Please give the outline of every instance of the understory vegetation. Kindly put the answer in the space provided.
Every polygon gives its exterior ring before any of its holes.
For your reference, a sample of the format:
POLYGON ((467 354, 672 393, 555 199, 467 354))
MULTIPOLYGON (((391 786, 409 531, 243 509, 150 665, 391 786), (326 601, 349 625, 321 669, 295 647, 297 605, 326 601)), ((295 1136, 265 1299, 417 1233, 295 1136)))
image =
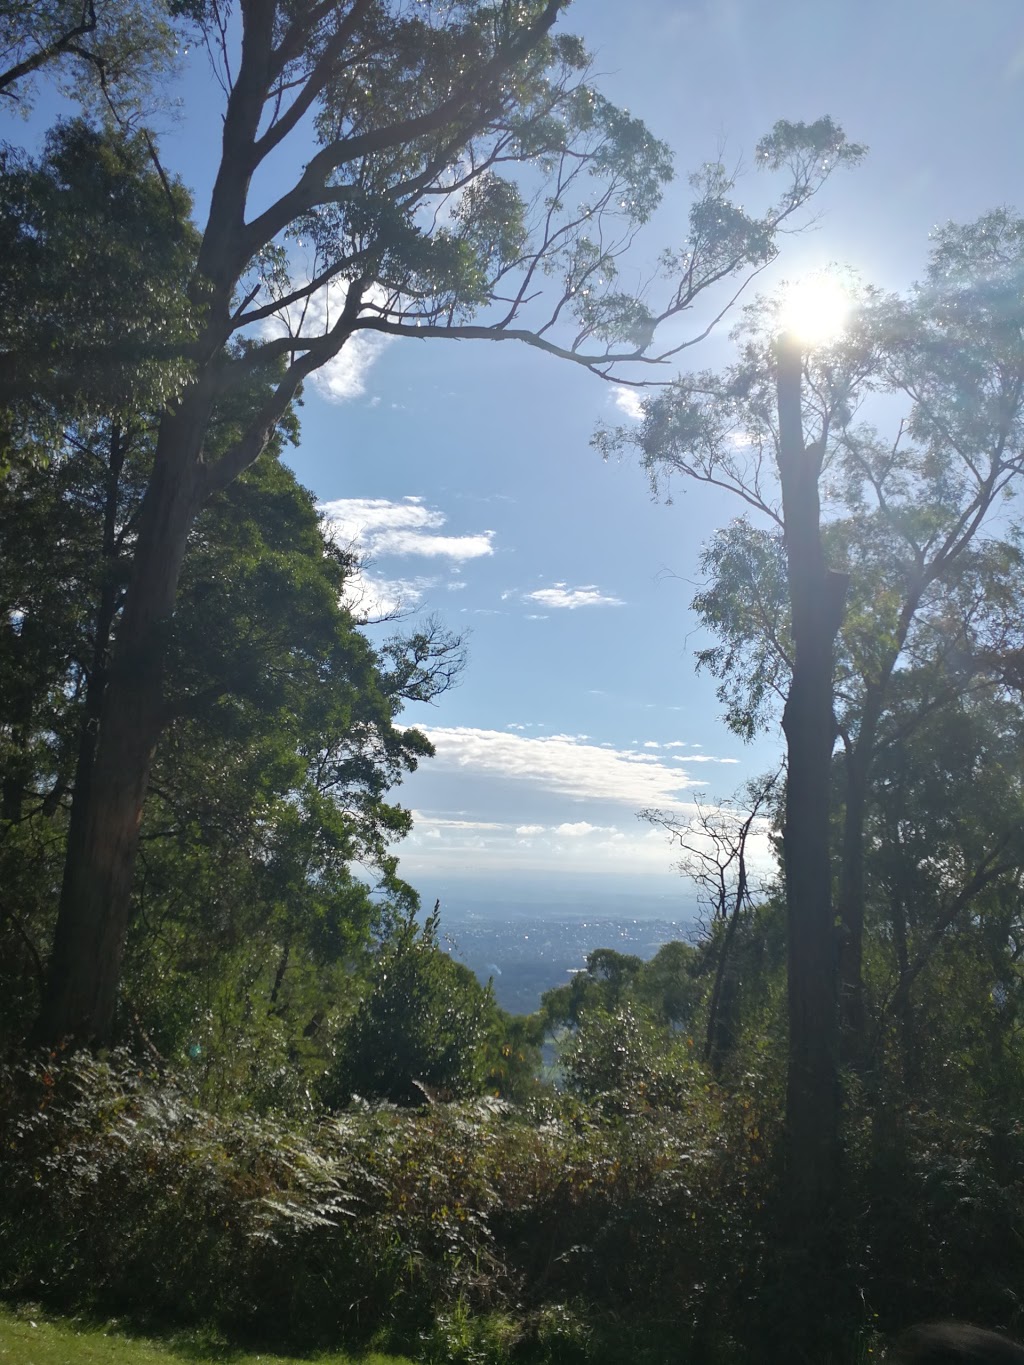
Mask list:
MULTIPOLYGON (((306 1102, 298 1113, 248 1103, 240 1090, 217 1112, 200 1073, 175 1075, 128 1051, 40 1055, 4 1069, 0 1278, 7 1293, 58 1309, 125 1315, 140 1326, 206 1325, 232 1340, 297 1351, 331 1347, 392 1349, 425 1361, 663 1360, 670 1343, 696 1361, 783 1360, 798 1317, 819 1309, 792 1301, 793 1271, 780 1260, 780 1233, 789 1217, 778 1170, 785 1044, 776 1016, 783 968, 778 913, 767 908, 744 925, 736 951, 745 983, 734 1044, 717 1077, 700 1056, 719 935, 700 947, 669 943, 650 964, 607 950, 592 955, 591 969, 545 999, 546 1024, 564 1029, 562 1090, 540 1085, 518 1102, 496 1097, 482 1065, 473 1097, 400 1105, 357 1098, 338 1108, 306 1102)), ((985 1004, 962 987, 945 993, 942 1026, 922 1031, 919 1086, 912 1099, 889 1066, 848 1093, 843 1197, 833 1216, 830 1314, 853 1359, 912 1318, 958 1313, 1000 1323, 1012 1322, 1023 1257, 1017 1234, 1024 1212, 1024 1137, 1002 1069, 995 1104, 990 1070, 1018 1056, 1015 1025, 996 1015, 978 1040, 974 1013, 985 1004)), ((950 954, 939 970, 944 980, 970 981, 950 954)))

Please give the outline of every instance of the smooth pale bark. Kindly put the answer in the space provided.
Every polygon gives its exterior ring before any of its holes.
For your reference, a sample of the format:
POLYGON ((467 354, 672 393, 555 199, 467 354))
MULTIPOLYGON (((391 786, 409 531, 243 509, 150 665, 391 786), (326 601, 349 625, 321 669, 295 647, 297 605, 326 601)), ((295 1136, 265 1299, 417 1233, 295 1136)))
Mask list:
POLYGON ((788 940, 788 991, 789 1045, 786 1107, 789 1188, 794 1216, 821 1217, 831 1201, 837 1176, 839 1143, 839 1020, 837 978, 837 942, 832 905, 830 843, 831 760, 836 730, 833 709, 834 642, 843 617, 847 577, 827 570, 822 547, 818 482, 823 450, 804 444, 801 399, 801 352, 794 340, 783 337, 778 344, 779 465, 791 601, 794 654, 792 680, 782 723, 787 742, 787 779, 784 836, 788 940))

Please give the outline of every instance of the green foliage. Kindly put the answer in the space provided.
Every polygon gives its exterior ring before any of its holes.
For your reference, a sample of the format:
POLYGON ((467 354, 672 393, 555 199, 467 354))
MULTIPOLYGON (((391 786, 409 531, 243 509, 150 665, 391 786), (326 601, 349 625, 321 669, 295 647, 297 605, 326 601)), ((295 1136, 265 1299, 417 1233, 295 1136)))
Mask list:
POLYGON ((124 125, 153 102, 154 88, 175 66, 182 21, 203 1, 199 0, 93 0, 85 6, 75 0, 0 0, 0 98, 23 114, 28 114, 40 77, 54 78, 62 93, 78 100, 91 112, 124 125))
POLYGON ((6 263, 0 286, 0 351, 5 359, 0 405, 12 406, 18 429, 35 436, 56 402, 63 421, 88 414, 132 420, 146 407, 160 408, 175 396, 190 373, 188 352, 197 317, 185 291, 199 239, 188 221, 192 203, 180 182, 159 176, 151 166, 145 138, 98 131, 78 120, 57 125, 48 135, 41 157, 34 160, 7 147, 0 150, 0 251, 6 263))
POLYGON ((598 1099, 633 1113, 651 1106, 659 1108, 687 1105, 692 1085, 703 1086, 703 1076, 689 1067, 694 1047, 694 1037, 670 1034, 630 1005, 624 1005, 611 1011, 589 1010, 582 1014, 571 1042, 562 1050, 561 1057, 568 1087, 585 1098, 598 1099))
POLYGON ((781 535, 754 526, 744 516, 716 533, 702 551, 700 567, 709 585, 695 596, 691 604, 700 619, 720 641, 697 652, 697 664, 721 681, 716 694, 725 708, 724 717, 729 728, 748 741, 764 728, 779 709, 791 668, 792 648, 788 626, 788 588, 784 546, 781 535))
POLYGON ((595 1010, 606 1014, 630 1002, 663 1024, 682 1027, 691 1021, 701 990, 695 981, 701 970, 701 952, 696 948, 680 941, 663 944, 652 960, 646 962, 635 956, 602 947, 588 954, 585 971, 575 973, 567 985, 554 988, 543 995, 540 1015, 548 1030, 564 1026, 577 1027, 584 1013, 595 1010))
POLYGON ((343 1036, 334 1063, 320 1085, 321 1098, 330 1108, 341 1108, 354 1097, 388 1100, 399 1105, 421 1105, 426 1097, 460 1098, 480 1092, 485 1080, 482 1049, 489 1029, 494 1029, 497 1012, 490 989, 481 987, 471 971, 444 952, 438 941, 439 917, 436 910, 420 927, 411 913, 377 952, 369 972, 368 989, 343 1036))
POLYGON ((157 1084, 125 1056, 100 1062, 81 1056, 51 1059, 4 1076, 0 1168, 6 1195, 0 1218, 0 1282, 7 1292, 71 1304, 260 1334, 265 1342, 298 1345, 355 1343, 386 1332, 396 1344, 425 1334, 434 1354, 454 1343, 463 1352, 506 1349, 516 1317, 523 1346, 552 1361, 624 1314, 669 1316, 683 1334, 702 1294, 718 1295, 738 1271, 736 1258, 758 1200, 760 1135, 750 1098, 742 1099, 727 1125, 746 1135, 730 1155, 715 1137, 730 1107, 719 1092, 694 1088, 691 1104, 628 1123, 578 1104, 529 1116, 491 1100, 402 1111, 357 1109, 304 1130, 248 1115, 220 1121, 196 1109, 170 1083, 157 1084), (498 1315, 474 1329, 466 1321, 483 1310, 498 1315), (524 1297, 538 1308, 523 1321, 524 1297))
MULTIPOLYGON (((626 1006, 617 1015, 584 1015, 577 1042, 578 1079, 596 1094, 522 1109, 489 1099, 413 1109, 359 1107, 304 1127, 250 1114, 217 1120, 131 1058, 48 1057, 4 1074, 0 1111, 0 1285, 6 1292, 62 1305, 193 1323, 287 1348, 387 1341, 430 1361, 504 1362, 664 1360, 667 1341, 696 1360, 768 1359, 777 1342, 782 1356, 808 1305, 793 1300, 776 1253, 782 1220, 776 1153, 783 1105, 782 1048, 766 1047, 753 1026, 744 1036, 728 1087, 711 1082, 686 1043, 626 1006)), ((947 1096, 947 1112, 852 1091, 848 1112, 845 1189, 834 1214, 831 1276, 848 1291, 833 1304, 836 1331, 849 1339, 945 1312, 1005 1324, 1022 1261, 1016 1240, 1024 1159, 1015 1113, 967 1115, 961 1089, 947 1096)))
MULTIPOLYGON (((157 758, 142 833, 141 871, 125 959, 124 1026, 140 1028, 162 1055, 188 1067, 211 1103, 226 1104, 243 1095, 260 1107, 309 1105, 307 1090, 356 998, 352 970, 368 942, 416 900, 398 876, 389 844, 408 829, 408 813, 387 800, 388 791, 431 750, 421 733, 393 724, 406 695, 433 696, 458 664, 458 645, 437 628, 388 644, 386 660, 377 656, 341 605, 350 565, 323 537, 313 498, 269 455, 209 506, 196 524, 185 568, 181 604, 167 642, 166 740, 157 758), (379 872, 376 894, 350 870, 355 860, 379 872)), ((81 423, 46 464, 21 466, 0 488, 0 526, 11 551, 0 570, 0 594, 7 624, 0 634, 0 711, 5 719, 0 859, 5 875, 2 1023, 8 1038, 25 1029, 36 1004, 60 880, 68 802, 119 619, 138 506, 150 456, 149 433, 141 426, 81 423)))
MULTIPOLYGON (((869 910, 873 935, 869 997, 876 1022, 878 1058, 894 1084, 903 1085, 916 1101, 946 1112, 952 1090, 958 1095, 958 1112, 975 1116, 979 1122, 1001 1118, 1019 1084, 1021 983, 1017 960, 1020 927, 1021 807, 1024 783, 1020 762, 1020 706, 983 690, 962 694, 890 740, 886 766, 887 780, 874 801, 866 860, 870 889, 869 910), (963 792, 961 801, 950 802, 950 791, 963 792)), ((900 677, 901 705, 919 707, 913 673, 900 677)))

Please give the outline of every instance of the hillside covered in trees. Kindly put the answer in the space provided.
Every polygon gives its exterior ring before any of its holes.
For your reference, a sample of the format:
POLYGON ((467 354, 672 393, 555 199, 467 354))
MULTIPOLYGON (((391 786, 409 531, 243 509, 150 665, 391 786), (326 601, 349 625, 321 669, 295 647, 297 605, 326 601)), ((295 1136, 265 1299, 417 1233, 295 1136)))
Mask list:
POLYGON ((38 139, 12 119, 0 152, 0 1291, 11 1300, 209 1330, 264 1349, 389 1348, 432 1362, 867 1361, 913 1321, 957 1316, 1020 1333, 1024 1198, 1024 544, 1016 515, 1024 470, 1024 221, 1009 207, 933 231, 924 278, 896 293, 838 270, 811 283, 811 306, 754 282, 813 221, 827 183, 866 155, 831 117, 775 123, 756 148, 757 177, 742 185, 723 156, 692 175, 687 219, 641 288, 629 260, 673 173, 670 147, 602 94, 584 43, 566 30, 560 0, 243 0, 40 0, 0 7, 0 97, 14 112, 59 109, 38 139), (696 668, 713 680, 728 730, 745 741, 778 735, 779 765, 733 793, 639 814, 671 844, 704 904, 702 933, 643 960, 604 945, 532 1015, 508 1015, 487 985, 444 950, 444 907, 404 877, 394 847, 414 826, 400 786, 435 750, 405 709, 443 700, 467 668, 467 635, 421 613, 375 622, 359 609, 362 564, 288 463, 302 436, 304 385, 366 339, 519 342, 552 365, 630 386, 630 420, 592 433, 599 453, 639 465, 655 496, 728 497, 730 518, 703 541, 696 668), (160 130, 188 44, 202 45, 222 95, 222 141, 207 212, 165 155, 160 130), (699 345, 717 325, 732 329, 727 362, 707 368, 699 345))

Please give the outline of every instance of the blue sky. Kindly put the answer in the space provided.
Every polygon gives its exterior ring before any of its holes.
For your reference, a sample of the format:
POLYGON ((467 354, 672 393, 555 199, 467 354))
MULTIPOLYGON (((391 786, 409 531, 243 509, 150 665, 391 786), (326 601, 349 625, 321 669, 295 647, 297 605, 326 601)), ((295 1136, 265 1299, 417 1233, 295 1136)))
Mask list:
MULTIPOLYGON (((622 393, 576 368, 511 344, 400 341, 348 354, 306 389, 300 448, 289 457, 302 481, 315 490, 343 537, 368 553, 368 598, 440 614, 452 629, 469 631, 469 664, 460 686, 431 707, 409 708, 406 719, 427 730, 438 750, 400 793, 416 813, 416 830, 399 850, 404 873, 428 900, 505 904, 592 897, 603 906, 625 893, 664 907, 693 894, 679 880, 665 836, 635 819, 644 805, 684 810, 696 790, 718 798, 779 761, 777 732, 746 747, 722 725, 711 679, 694 675, 692 653, 704 642, 689 611, 702 541, 737 511, 725 496, 681 486, 671 507, 652 502, 643 474, 628 464, 603 464, 589 442, 597 421, 631 420, 622 393)), ((788 242, 774 277, 798 275, 832 261, 846 262, 872 282, 901 289, 922 273, 931 227, 1006 203, 1022 207, 1020 130, 1024 123, 1024 9, 1018 0, 783 0, 771 6, 760 0, 575 0, 563 24, 588 40, 604 92, 642 118, 675 149, 678 177, 634 254, 637 281, 662 247, 679 239, 688 203, 686 173, 708 158, 750 162, 755 142, 780 118, 811 120, 827 112, 871 152, 862 167, 830 182, 818 201, 816 230, 788 242)), ((216 142, 217 95, 196 52, 181 121, 163 140, 169 163, 195 188, 200 219, 216 142)), ((719 365, 730 353, 726 330, 686 357, 695 366, 719 365)), ((747 203, 769 197, 752 176, 747 203)))
MULTIPOLYGON (((420 606, 471 632, 469 666, 461 686, 434 706, 409 713, 435 740, 438 755, 404 786, 403 798, 417 813, 417 829, 401 850, 403 869, 428 899, 490 902, 650 896, 652 906, 690 897, 664 835, 635 819, 640 806, 685 808, 696 790, 721 797, 779 761, 777 732, 747 747, 725 730, 711 679, 694 675, 692 653, 703 642, 689 610, 702 540, 737 510, 705 489, 680 487, 671 507, 653 503, 641 471, 627 464, 603 464, 588 442, 597 421, 627 420, 615 390, 568 366, 513 346, 395 343, 382 351, 359 377, 364 391, 333 407, 310 394, 296 469, 326 502, 367 499, 382 505, 346 509, 364 520, 375 575, 409 583, 420 606), (432 536, 459 547, 458 555, 428 553, 432 536), (402 523, 409 537, 373 536, 402 523)), ((566 22, 591 44, 606 93, 638 114, 674 147, 679 175, 637 253, 637 276, 660 246, 673 241, 687 208, 686 171, 722 151, 728 163, 744 158, 777 118, 812 119, 827 111, 872 151, 862 167, 830 182, 820 199, 817 231, 789 242, 776 274, 794 276, 836 259, 889 288, 903 288, 922 272, 930 228, 951 218, 965 220, 1018 195, 1024 103, 1024 13, 1019 4, 905 0, 898 4, 760 3, 576 0, 566 22)), ((694 365, 718 364, 729 355, 727 334, 689 354, 694 365)), ((750 202, 765 192, 752 176, 750 202)))

